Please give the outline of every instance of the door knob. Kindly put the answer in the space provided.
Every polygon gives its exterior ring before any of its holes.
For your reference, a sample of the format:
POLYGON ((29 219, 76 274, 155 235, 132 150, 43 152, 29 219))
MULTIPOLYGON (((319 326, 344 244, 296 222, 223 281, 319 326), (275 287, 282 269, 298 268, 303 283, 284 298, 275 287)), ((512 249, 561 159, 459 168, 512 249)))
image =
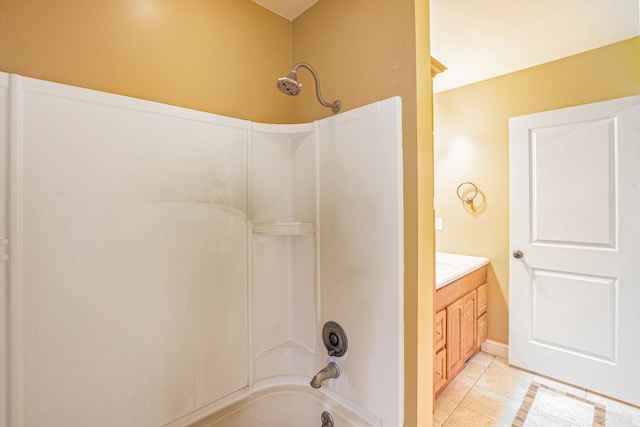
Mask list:
POLYGON ((519 250, 514 250, 512 254, 514 258, 519 259, 523 258, 523 252, 519 250))

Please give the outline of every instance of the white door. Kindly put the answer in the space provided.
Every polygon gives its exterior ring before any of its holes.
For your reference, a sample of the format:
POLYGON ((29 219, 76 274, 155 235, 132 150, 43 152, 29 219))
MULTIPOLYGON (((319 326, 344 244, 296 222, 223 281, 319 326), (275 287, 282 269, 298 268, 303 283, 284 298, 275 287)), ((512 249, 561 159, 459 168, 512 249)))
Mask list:
POLYGON ((510 293, 509 360, 511 364, 640 406, 640 95, 615 100, 512 118, 510 124, 510 293))

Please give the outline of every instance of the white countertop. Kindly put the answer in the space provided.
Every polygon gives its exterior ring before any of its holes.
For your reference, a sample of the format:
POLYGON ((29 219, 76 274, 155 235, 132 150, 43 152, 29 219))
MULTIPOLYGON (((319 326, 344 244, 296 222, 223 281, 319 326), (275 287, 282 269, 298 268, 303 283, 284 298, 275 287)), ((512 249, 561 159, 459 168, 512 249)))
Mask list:
POLYGON ((463 255, 440 252, 436 252, 436 289, 439 289, 444 286, 474 271, 490 262, 489 258, 463 255))

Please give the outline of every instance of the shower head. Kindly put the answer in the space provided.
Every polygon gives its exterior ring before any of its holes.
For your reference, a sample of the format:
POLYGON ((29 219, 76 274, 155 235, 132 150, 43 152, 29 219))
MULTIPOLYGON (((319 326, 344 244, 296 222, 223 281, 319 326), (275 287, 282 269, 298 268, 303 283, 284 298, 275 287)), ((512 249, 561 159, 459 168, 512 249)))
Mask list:
POLYGON ((302 84, 298 82, 296 73, 298 68, 301 67, 308 69, 313 76, 315 81, 317 98, 323 106, 331 108, 334 113, 340 112, 341 107, 341 103, 338 99, 332 103, 328 103, 321 97, 319 78, 315 70, 308 64, 304 62, 299 62, 294 65, 290 73, 285 77, 279 78, 276 85, 281 92, 289 96, 295 96, 299 94, 302 88, 302 84))
POLYGON ((297 78, 295 72, 291 72, 285 77, 279 78, 277 81, 277 86, 280 91, 286 95, 291 96, 295 96, 299 94, 303 85, 297 82, 297 78))

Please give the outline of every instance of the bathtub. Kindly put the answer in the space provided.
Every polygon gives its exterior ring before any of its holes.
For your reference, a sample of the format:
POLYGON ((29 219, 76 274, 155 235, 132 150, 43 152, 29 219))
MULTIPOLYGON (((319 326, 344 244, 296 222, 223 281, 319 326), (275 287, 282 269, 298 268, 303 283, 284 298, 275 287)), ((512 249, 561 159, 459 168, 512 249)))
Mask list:
POLYGON ((263 380, 229 400, 225 404, 210 410, 208 414, 171 424, 192 427, 249 427, 272 426, 282 427, 321 426, 321 413, 327 410, 333 418, 335 427, 381 427, 382 423, 379 419, 331 390, 323 388, 317 390, 310 387, 308 378, 287 377, 289 378, 263 380))
POLYGON ((441 252, 436 252, 436 290, 445 286, 483 266, 489 263, 489 258, 454 254, 441 252))

